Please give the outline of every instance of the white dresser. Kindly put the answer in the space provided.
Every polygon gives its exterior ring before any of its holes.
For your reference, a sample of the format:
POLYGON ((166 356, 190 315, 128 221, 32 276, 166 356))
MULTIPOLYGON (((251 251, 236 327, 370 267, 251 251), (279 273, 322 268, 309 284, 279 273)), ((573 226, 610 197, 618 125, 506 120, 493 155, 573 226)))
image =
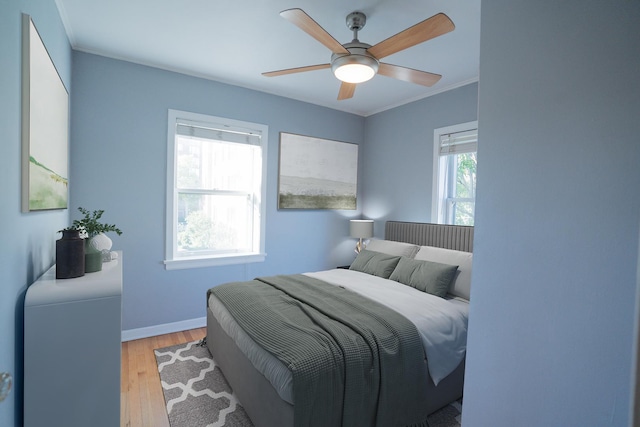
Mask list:
POLYGON ((118 251, 118 259, 104 264, 102 271, 71 279, 55 279, 55 265, 27 289, 25 300, 24 321, 24 427, 54 426, 77 427, 111 427, 120 426, 121 333, 122 253, 118 251))

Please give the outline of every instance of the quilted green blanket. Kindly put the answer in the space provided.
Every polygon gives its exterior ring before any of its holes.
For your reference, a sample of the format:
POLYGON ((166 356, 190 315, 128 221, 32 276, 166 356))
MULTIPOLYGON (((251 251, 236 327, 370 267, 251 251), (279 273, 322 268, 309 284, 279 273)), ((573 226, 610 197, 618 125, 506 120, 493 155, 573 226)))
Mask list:
POLYGON ((276 357, 291 370, 293 379, 294 417, 296 426, 392 427, 427 426, 425 407, 426 395, 427 367, 423 347, 415 326, 400 314, 361 295, 304 275, 290 275, 260 278, 246 282, 237 282, 220 285, 209 290, 223 303, 238 323, 254 341, 276 357))

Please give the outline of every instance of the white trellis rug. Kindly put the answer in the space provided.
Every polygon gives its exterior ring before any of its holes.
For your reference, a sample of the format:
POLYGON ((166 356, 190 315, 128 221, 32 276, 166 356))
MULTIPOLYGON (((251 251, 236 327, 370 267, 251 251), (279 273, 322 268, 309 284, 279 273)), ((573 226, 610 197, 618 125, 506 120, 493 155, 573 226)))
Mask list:
MULTIPOLYGON (((253 427, 252 422, 234 395, 221 370, 217 367, 206 346, 200 346, 198 340, 165 348, 154 350, 158 366, 169 419, 171 427, 253 427)), ((457 401, 430 415, 428 420, 431 427, 460 427, 461 402, 457 401)))
POLYGON ((212 358, 206 346, 199 346, 197 341, 187 343, 161 349, 154 350, 157 361, 170 424, 173 427, 236 427, 254 426, 234 395, 226 380, 212 358))

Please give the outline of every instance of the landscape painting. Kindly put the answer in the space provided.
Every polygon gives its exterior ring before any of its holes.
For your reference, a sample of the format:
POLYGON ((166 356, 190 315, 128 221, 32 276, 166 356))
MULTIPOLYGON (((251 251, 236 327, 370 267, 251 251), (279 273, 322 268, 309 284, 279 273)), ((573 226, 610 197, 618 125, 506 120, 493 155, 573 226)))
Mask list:
POLYGON ((22 22, 22 135, 22 212, 53 209, 66 209, 68 204, 68 93, 29 15, 24 14, 22 22))
POLYGON ((358 149, 358 144, 349 143, 280 132, 280 154, 278 192, 278 209, 331 209, 356 210, 358 149))

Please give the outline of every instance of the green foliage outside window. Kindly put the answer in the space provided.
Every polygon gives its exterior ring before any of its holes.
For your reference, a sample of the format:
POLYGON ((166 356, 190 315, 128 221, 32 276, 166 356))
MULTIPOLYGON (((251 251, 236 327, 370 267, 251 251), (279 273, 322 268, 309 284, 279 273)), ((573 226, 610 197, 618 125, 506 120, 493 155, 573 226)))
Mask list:
POLYGON ((455 218, 454 223, 457 225, 474 225, 475 198, 476 188, 477 156, 476 152, 458 154, 457 159, 456 188, 456 198, 467 198, 474 199, 474 201, 463 201, 459 200, 455 202, 455 218))
POLYGON ((178 247, 182 250, 194 251, 203 250, 222 250, 234 247, 237 239, 233 230, 225 223, 216 223, 210 219, 204 211, 197 210, 189 213, 184 221, 178 224, 178 247))

